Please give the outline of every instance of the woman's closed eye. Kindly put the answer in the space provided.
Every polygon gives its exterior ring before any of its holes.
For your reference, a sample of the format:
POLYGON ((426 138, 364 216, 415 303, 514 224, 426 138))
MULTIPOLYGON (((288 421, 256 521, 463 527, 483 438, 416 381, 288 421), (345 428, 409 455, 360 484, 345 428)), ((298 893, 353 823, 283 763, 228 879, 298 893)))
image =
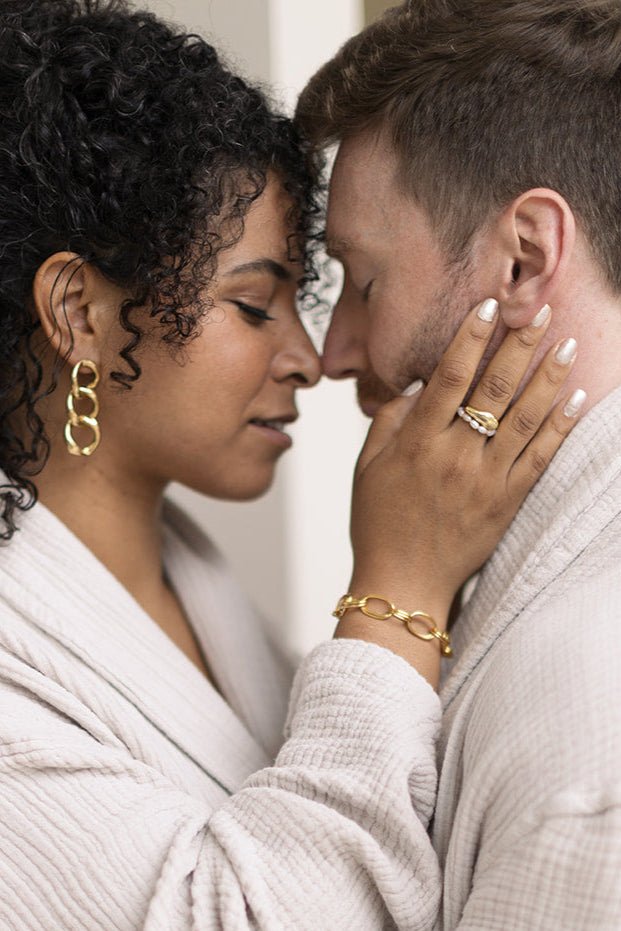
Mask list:
POLYGON ((248 321, 257 324, 263 321, 275 320, 275 318, 268 314, 267 311, 241 301, 233 301, 231 302, 248 317, 248 321))

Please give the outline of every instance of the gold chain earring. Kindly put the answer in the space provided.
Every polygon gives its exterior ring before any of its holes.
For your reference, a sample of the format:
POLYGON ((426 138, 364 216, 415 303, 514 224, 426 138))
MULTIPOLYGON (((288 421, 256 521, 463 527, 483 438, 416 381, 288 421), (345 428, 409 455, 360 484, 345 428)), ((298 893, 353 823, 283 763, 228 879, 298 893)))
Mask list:
POLYGON ((64 433, 68 451, 71 455, 87 457, 92 455, 99 445, 101 438, 100 426, 97 419, 99 412, 99 403, 95 390, 101 378, 96 364, 89 360, 82 360, 73 367, 71 378, 71 389, 67 397, 67 407, 68 417, 64 433), (93 434, 93 440, 88 446, 80 447, 75 441, 72 434, 72 429, 78 427, 89 427, 93 434), (83 398, 90 400, 94 407, 88 415, 80 414, 75 410, 75 402, 83 398), (93 377, 89 384, 82 386, 78 383, 82 367, 91 373, 93 377))

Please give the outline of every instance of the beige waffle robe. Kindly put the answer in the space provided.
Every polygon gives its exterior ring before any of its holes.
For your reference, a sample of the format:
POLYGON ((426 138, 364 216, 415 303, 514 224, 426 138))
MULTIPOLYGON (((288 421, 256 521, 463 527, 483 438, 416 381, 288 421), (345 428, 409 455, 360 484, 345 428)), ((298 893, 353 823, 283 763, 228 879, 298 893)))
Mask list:
POLYGON ((486 931, 610 931, 621 928, 621 395, 617 390, 580 423, 527 501, 486 568, 454 634, 456 660, 447 669, 441 695, 444 717, 440 730, 440 701, 423 679, 398 657, 374 645, 345 640, 322 644, 301 664, 293 686, 282 740, 291 674, 209 541, 176 509, 166 507, 164 562, 220 688, 220 695, 94 557, 40 504, 23 517, 19 534, 0 553, 0 927, 11 931, 71 929, 362 931, 384 929, 486 931))

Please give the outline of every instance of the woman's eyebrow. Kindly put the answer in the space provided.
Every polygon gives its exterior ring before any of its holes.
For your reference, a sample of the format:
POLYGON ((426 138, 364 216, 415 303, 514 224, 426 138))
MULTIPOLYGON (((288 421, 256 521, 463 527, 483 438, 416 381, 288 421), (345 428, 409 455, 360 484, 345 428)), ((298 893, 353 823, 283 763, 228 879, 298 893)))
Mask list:
POLYGON ((265 258, 242 264, 225 273, 224 277, 230 277, 235 275, 239 275, 251 272, 260 272, 267 273, 282 281, 292 281, 294 276, 285 266, 271 259, 265 258))

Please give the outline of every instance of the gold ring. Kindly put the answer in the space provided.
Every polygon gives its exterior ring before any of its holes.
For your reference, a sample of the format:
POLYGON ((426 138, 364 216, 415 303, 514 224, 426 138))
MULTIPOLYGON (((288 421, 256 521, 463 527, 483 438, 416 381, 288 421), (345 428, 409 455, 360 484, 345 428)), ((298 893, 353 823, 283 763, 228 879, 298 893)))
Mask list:
POLYGON ((458 408, 457 415, 472 427, 472 429, 491 438, 495 435, 500 425, 498 420, 491 412, 479 410, 470 406, 458 408))

